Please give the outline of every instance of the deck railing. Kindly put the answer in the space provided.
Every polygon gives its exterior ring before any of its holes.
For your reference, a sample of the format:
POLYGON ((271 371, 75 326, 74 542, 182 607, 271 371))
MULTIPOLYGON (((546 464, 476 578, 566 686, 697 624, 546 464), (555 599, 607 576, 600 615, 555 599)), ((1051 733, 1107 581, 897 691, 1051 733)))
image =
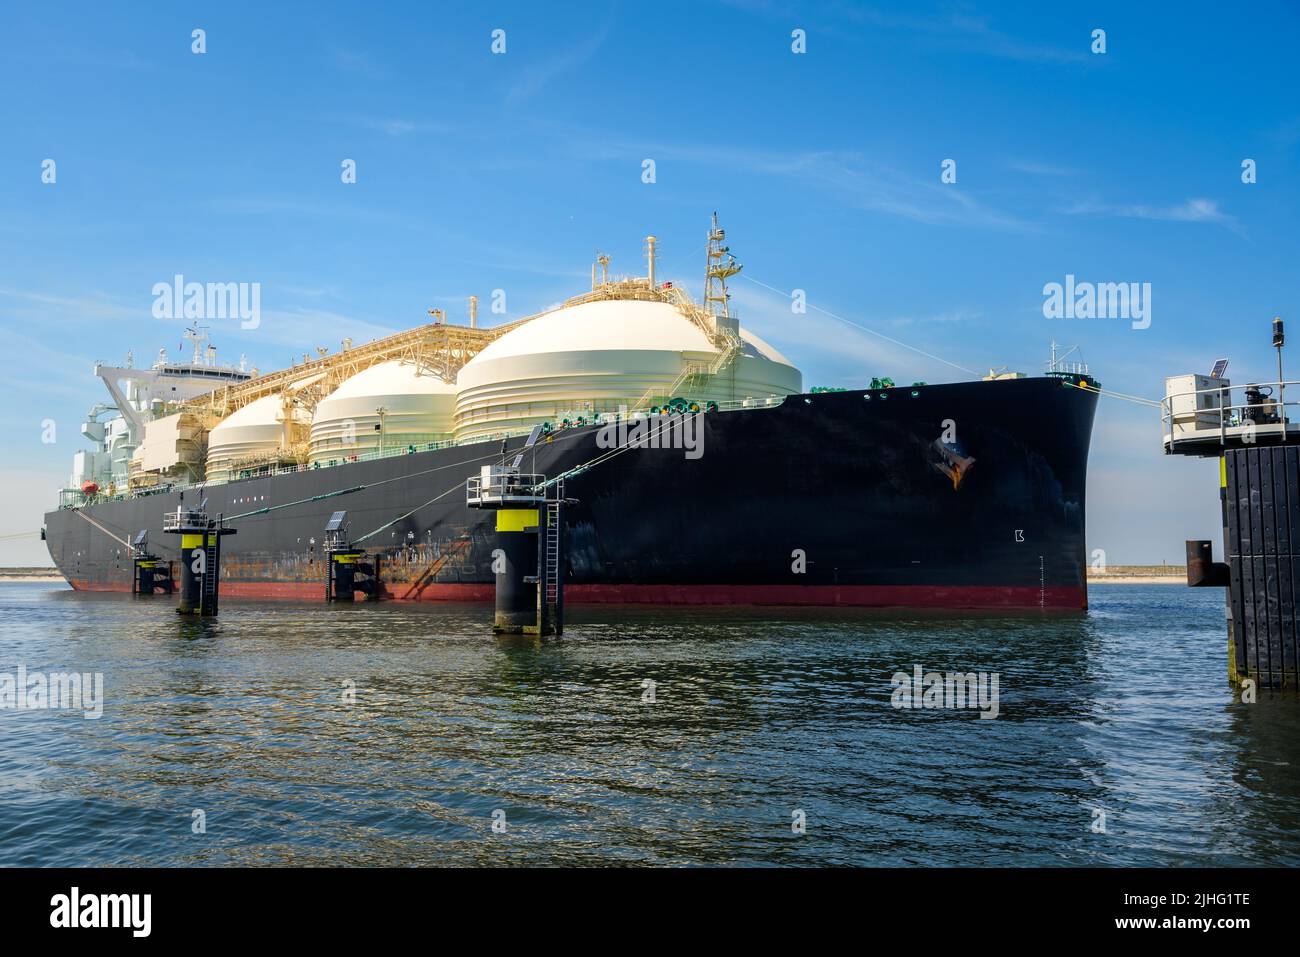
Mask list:
POLYGON ((1251 442, 1254 436, 1280 436, 1283 441, 1289 441, 1289 411, 1300 406, 1300 380, 1277 380, 1240 385, 1222 384, 1206 388, 1167 393, 1161 403, 1162 440, 1166 450, 1194 445, 1227 447, 1229 440, 1251 442), (1246 401, 1246 390, 1262 392, 1257 402, 1246 401), (1285 400, 1285 390, 1289 386, 1298 398, 1289 402, 1285 400), (1240 393, 1243 401, 1234 401, 1234 393, 1240 393), (1203 397, 1212 397, 1212 401, 1202 404, 1203 397), (1252 439, 1242 438, 1251 433, 1252 439))

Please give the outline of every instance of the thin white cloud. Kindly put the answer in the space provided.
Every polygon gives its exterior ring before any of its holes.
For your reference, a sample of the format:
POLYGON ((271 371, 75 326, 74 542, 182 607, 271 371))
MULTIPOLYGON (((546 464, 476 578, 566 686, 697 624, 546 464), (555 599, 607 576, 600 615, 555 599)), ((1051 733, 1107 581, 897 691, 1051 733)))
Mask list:
POLYGON ((359 206, 351 202, 341 201, 337 204, 287 198, 253 197, 221 197, 200 201, 199 207, 210 213, 222 215, 274 217, 288 215, 342 219, 392 225, 416 225, 418 221, 408 220, 401 215, 380 209, 359 206))
POLYGON ((1069 215, 1128 218, 1181 222, 1218 224, 1236 230, 1239 225, 1236 218, 1221 211, 1217 201, 1203 198, 1191 198, 1181 203, 1167 206, 1140 204, 1116 204, 1089 202, 1076 204, 1062 211, 1069 215))
MULTIPOLYGON (((351 338, 356 345, 395 334, 398 328, 364 320, 335 311, 295 306, 275 309, 263 308, 259 327, 251 330, 229 330, 231 335, 238 335, 240 341, 251 345, 256 344, 264 347, 268 344, 284 345, 296 348, 294 359, 301 359, 301 352, 310 348, 313 358, 315 346, 325 346, 335 351, 343 338, 351 338)), ((401 324, 401 328, 409 328, 420 324, 420 320, 401 324)), ((264 291, 263 302, 269 297, 264 291)))
POLYGON ((936 23, 936 29, 939 34, 959 39, 967 50, 1001 58, 1032 62, 1078 63, 1088 60, 1091 55, 1089 51, 1090 35, 1088 31, 1080 31, 1080 43, 1077 49, 1031 40, 1021 39, 993 28, 988 17, 953 14, 936 23))
MULTIPOLYGON (((789 300, 769 291, 742 283, 732 286, 733 300, 737 305, 742 326, 755 332, 785 354, 804 375, 804 386, 830 384, 859 388, 866 387, 873 376, 892 376, 897 383, 918 380, 937 382, 969 379, 972 375, 957 370, 921 352, 913 351, 916 347, 870 331, 867 319, 845 316, 846 322, 813 308, 816 300, 810 299, 808 312, 800 314, 792 312, 789 300)), ((832 307, 829 312, 841 315, 832 307)))
POLYGON ((282 287, 284 292, 293 295, 314 298, 337 298, 341 295, 339 287, 328 285, 311 287, 289 286, 282 287))
MULTIPOLYGON (((958 11, 914 14, 885 11, 856 2, 847 4, 836 4, 819 11, 818 19, 829 25, 838 20, 869 26, 875 31, 887 31, 914 37, 921 45, 934 46, 998 58, 1027 62, 1082 63, 1091 58, 1089 30, 1082 30, 1078 47, 1065 46, 1038 39, 1018 37, 996 28, 990 17, 958 11)), ((804 22, 808 14, 793 5, 767 0, 724 0, 729 5, 749 13, 775 19, 804 22)))
POLYGON ((902 327, 932 323, 959 323, 982 318, 982 313, 963 310, 954 310, 929 316, 898 316, 886 320, 890 325, 902 327))
MULTIPOLYGON (((301 351, 324 345, 335 351, 345 336, 358 344, 389 335, 427 320, 418 320, 394 326, 334 310, 285 302, 286 297, 316 299, 331 295, 327 290, 291 289, 266 285, 262 290, 259 326, 244 330, 236 320, 197 320, 208 327, 212 342, 222 351, 221 361, 235 362, 239 352, 256 352, 272 362, 261 365, 263 373, 301 359, 301 351)), ((60 295, 0 287, 0 318, 12 318, 25 326, 76 325, 111 325, 120 331, 120 354, 110 357, 118 363, 129 348, 135 351, 137 366, 151 363, 159 346, 171 349, 191 320, 154 318, 152 296, 143 294, 135 301, 100 293, 81 295, 60 295)), ((49 349, 35 340, 10 332, 10 339, 20 341, 27 361, 13 372, 16 382, 30 376, 31 391, 77 397, 91 395, 80 382, 84 371, 92 367, 92 360, 71 355, 64 349, 49 349), (69 380, 70 369, 78 378, 69 380)), ((183 343, 173 355, 186 355, 183 343)))
POLYGON ((780 152, 737 147, 645 142, 610 143, 607 136, 572 136, 571 141, 584 159, 625 160, 630 156, 691 163, 736 172, 787 177, 833 194, 839 202, 858 209, 927 224, 976 226, 1013 230, 1034 230, 1036 225, 1013 214, 988 206, 963 186, 939 182, 939 166, 936 160, 933 181, 923 180, 852 151, 806 151, 780 152))
POLYGON ((40 291, 0 287, 0 314, 5 313, 39 321, 42 326, 53 321, 68 319, 79 323, 110 322, 149 318, 151 300, 143 298, 137 303, 101 292, 73 296, 52 294, 40 291))
POLYGON ((977 320, 983 317, 983 312, 958 309, 938 314, 933 315, 922 321, 941 323, 956 323, 977 320))
POLYGON ((380 132, 393 137, 399 137, 415 133, 446 133, 451 129, 443 125, 397 117, 362 117, 355 120, 358 124, 366 128, 380 132))
POLYGON ((386 75, 386 71, 376 64, 369 54, 361 51, 339 50, 334 53, 334 64, 342 71, 373 79, 379 78, 386 75))
MULTIPOLYGON (((83 73, 97 75, 113 70, 146 71, 156 69, 156 62, 141 56, 131 49, 123 48, 78 47, 62 44, 57 46, 44 46, 5 51, 7 59, 14 63, 36 63, 46 70, 54 66, 60 74, 83 73)), ((188 36, 184 43, 190 43, 188 36)))
POLYGON ((1266 137, 1274 142, 1284 146, 1290 146, 1300 142, 1300 115, 1280 122, 1264 133, 1266 137))
MULTIPOLYGON (((508 91, 506 97, 506 106, 518 106, 540 93, 544 87, 559 76, 576 69, 592 57, 605 41, 609 32, 610 25, 608 21, 584 41, 558 55, 525 68, 508 91)), ((507 48, 514 52, 519 47, 507 48)))
POLYGON ((1038 176, 1065 177, 1076 175, 1078 171, 1072 168, 1047 163, 1024 160, 1013 160, 1007 163, 1008 168, 1014 171, 1038 176))
MULTIPOLYGON (((85 344, 76 339, 53 346, 13 329, 5 329, 6 343, 11 352, 23 356, 23 362, 12 365, 6 382, 15 395, 39 396, 42 401, 56 399, 72 400, 79 404, 91 394, 83 384, 92 379, 91 372, 95 359, 75 350, 85 344)), ((28 328, 47 328, 60 320, 67 321, 68 315, 45 314, 31 316, 22 326, 28 328)), ((12 313, 4 309, 0 318, 8 318, 12 313)))

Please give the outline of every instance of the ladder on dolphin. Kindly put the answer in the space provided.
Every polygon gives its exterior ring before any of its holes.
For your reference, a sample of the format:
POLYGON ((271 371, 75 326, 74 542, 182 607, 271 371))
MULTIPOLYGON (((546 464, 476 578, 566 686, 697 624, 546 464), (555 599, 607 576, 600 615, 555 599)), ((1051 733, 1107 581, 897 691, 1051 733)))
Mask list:
POLYGON ((219 546, 220 536, 213 535, 203 550, 204 554, 205 565, 201 581, 201 613, 205 615, 216 615, 218 606, 218 587, 220 572, 219 546))
POLYGON ((563 634, 563 586, 564 564, 563 535, 564 482, 561 477, 551 488, 538 519, 543 523, 538 534, 537 618, 540 634, 563 634))

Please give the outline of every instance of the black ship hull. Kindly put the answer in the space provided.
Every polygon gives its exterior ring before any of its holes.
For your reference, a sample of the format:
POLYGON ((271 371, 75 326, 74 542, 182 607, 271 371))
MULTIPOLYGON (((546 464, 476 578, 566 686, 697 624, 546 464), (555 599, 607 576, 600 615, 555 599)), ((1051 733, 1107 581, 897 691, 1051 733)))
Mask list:
MULTIPOLYGON (((1086 607, 1085 491, 1088 450, 1097 397, 1079 377, 1051 377, 789 396, 775 407, 701 413, 702 453, 693 459, 681 448, 629 448, 567 478, 568 516, 566 600, 577 601, 1079 609, 1086 607)), ((223 541, 221 590, 227 595, 321 599, 324 590, 323 531, 331 511, 346 508, 354 540, 381 559, 384 597, 432 600, 491 600, 495 514, 466 507, 464 483, 484 465, 500 461, 500 442, 486 442, 220 484, 184 493, 186 506, 206 497, 208 514, 232 517, 239 534, 223 541)), ((45 526, 51 557, 75 589, 130 590, 134 563, 126 541, 148 528, 149 550, 165 561, 176 561, 179 543, 162 534, 162 516, 180 503, 180 493, 173 491, 49 512, 45 526)), ((557 432, 525 453, 524 470, 556 477, 606 454, 597 425, 557 432)), ((517 437, 506 443, 512 456, 525 442, 517 437)))

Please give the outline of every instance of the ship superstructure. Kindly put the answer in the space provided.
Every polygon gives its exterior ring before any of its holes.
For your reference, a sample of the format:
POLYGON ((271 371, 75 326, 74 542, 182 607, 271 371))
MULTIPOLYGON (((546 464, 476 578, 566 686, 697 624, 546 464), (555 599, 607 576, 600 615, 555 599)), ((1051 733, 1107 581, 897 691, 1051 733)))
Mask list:
MULTIPOLYGON (((94 372, 104 383, 112 402, 93 405, 82 425, 81 434, 95 444, 93 449, 76 452, 69 487, 61 492, 61 504, 70 504, 100 495, 113 496, 127 492, 132 472, 142 470, 137 456, 149 425, 179 403, 207 393, 223 384, 244 382, 257 376, 257 368, 249 369, 243 357, 237 367, 218 363, 215 346, 208 341, 207 328, 196 324, 186 329, 184 335, 194 346, 190 360, 173 360, 163 347, 151 367, 137 368, 133 353, 128 352, 123 366, 95 363, 94 372)), ((203 445, 196 431, 176 438, 179 444, 172 472, 183 481, 199 480, 203 474, 203 445)))

